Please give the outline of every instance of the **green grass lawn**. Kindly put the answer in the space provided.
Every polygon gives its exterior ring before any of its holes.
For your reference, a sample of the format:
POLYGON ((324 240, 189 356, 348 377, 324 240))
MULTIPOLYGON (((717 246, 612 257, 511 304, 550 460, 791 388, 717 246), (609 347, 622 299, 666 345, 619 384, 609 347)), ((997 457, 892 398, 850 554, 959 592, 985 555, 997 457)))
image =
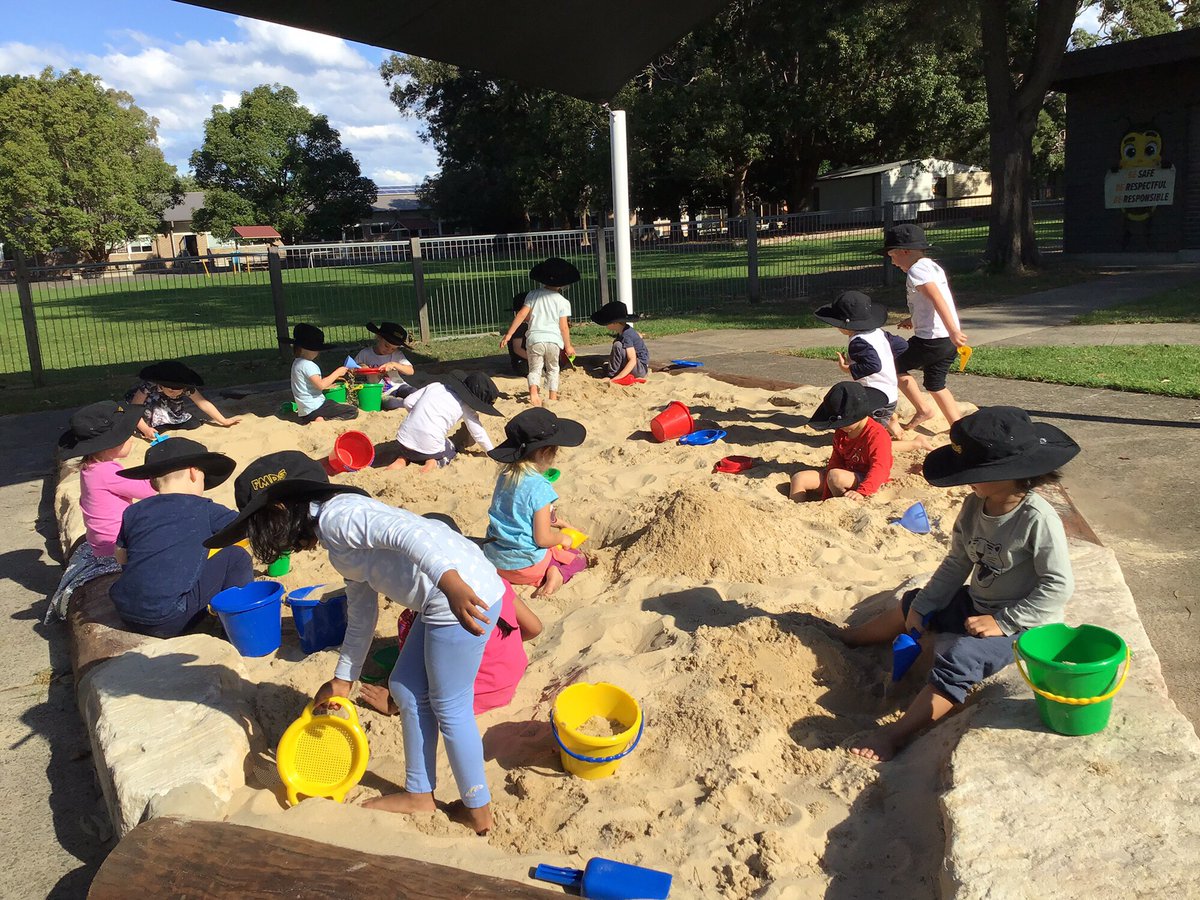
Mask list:
POLYGON ((1200 323, 1200 281, 1165 291, 1142 300, 1094 311, 1075 318, 1070 324, 1078 325, 1127 324, 1200 323))
MULTIPOLYGON (((1119 390, 1188 398, 1200 398, 1200 347, 1189 345, 1141 345, 1135 346, 1021 347, 975 347, 966 372, 975 375, 1119 390)), ((786 351, 791 355, 808 358, 835 359, 839 346, 786 351)))

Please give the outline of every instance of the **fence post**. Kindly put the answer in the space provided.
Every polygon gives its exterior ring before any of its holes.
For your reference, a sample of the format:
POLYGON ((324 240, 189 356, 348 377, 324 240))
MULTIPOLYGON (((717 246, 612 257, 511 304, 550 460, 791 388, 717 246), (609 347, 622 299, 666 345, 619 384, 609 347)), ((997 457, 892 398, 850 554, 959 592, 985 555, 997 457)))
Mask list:
POLYGON ((286 359, 290 354, 289 332, 282 274, 282 263, 285 251, 283 247, 277 246, 271 246, 268 250, 268 268, 278 345, 281 356, 286 359))
MULTIPOLYGON (((895 267, 887 253, 885 252, 883 258, 883 278, 885 287, 893 285, 895 274, 895 267)), ((887 232, 894 226, 894 201, 889 201, 884 204, 884 213, 883 228, 885 243, 887 232)))
POLYGON ((745 217, 745 224, 747 231, 748 294, 750 303, 757 303, 760 298, 758 259, 757 225, 758 219, 756 212, 748 212, 745 217))
POLYGON ((428 300, 423 275, 423 265, 420 238, 414 235, 410 237, 410 250, 412 266, 412 274, 418 318, 421 343, 429 343, 431 339, 430 325, 427 304, 428 300))
POLYGON ((604 307, 609 301, 609 290, 607 268, 606 236, 604 225, 600 224, 595 230, 596 236, 595 244, 599 282, 599 305, 604 307))
POLYGON ((30 284, 30 279, 24 255, 21 249, 15 248, 15 262, 14 271, 33 383, 34 387, 43 387, 45 383, 40 344, 30 284))

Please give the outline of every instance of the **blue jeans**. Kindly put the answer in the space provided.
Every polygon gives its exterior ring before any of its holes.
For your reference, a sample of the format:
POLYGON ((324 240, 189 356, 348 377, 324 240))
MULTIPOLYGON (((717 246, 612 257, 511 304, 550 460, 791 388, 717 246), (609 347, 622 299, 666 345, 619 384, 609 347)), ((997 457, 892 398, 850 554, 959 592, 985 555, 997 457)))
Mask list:
POLYGON ((474 685, 485 646, 502 608, 499 600, 486 613, 491 622, 482 636, 473 635, 459 624, 429 626, 419 614, 413 624, 389 679, 390 691, 399 709, 402 722, 406 769, 406 790, 411 793, 432 793, 436 786, 436 760, 439 731, 444 737, 451 768, 464 805, 469 808, 479 808, 491 802, 485 776, 482 740, 474 716, 474 685))

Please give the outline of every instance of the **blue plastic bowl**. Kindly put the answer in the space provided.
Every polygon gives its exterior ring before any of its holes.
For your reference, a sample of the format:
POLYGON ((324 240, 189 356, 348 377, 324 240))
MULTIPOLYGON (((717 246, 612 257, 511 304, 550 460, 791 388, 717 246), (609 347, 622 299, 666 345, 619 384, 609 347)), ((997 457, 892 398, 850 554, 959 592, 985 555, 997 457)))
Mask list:
POLYGON ((297 589, 289 594, 286 601, 292 612, 293 620, 299 639, 302 651, 307 655, 332 647, 338 647, 343 643, 347 626, 347 601, 344 593, 324 600, 309 599, 308 595, 316 588, 324 585, 318 585, 297 589))
POLYGON ((219 617, 230 641, 243 657, 260 657, 275 652, 281 644, 281 602, 284 589, 281 583, 270 581, 256 581, 242 587, 230 588, 216 594, 210 602, 210 607, 219 617))

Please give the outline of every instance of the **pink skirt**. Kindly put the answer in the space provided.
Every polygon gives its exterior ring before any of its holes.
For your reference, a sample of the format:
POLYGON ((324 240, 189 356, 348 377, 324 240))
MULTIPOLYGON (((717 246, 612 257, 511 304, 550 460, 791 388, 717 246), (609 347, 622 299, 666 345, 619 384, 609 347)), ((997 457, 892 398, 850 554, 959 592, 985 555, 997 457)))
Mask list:
POLYGON ((555 566, 562 574, 564 584, 587 567, 587 560, 583 553, 577 550, 557 547, 547 549, 545 556, 537 563, 519 570, 498 570, 498 574, 510 584, 541 586, 551 565, 555 566))

